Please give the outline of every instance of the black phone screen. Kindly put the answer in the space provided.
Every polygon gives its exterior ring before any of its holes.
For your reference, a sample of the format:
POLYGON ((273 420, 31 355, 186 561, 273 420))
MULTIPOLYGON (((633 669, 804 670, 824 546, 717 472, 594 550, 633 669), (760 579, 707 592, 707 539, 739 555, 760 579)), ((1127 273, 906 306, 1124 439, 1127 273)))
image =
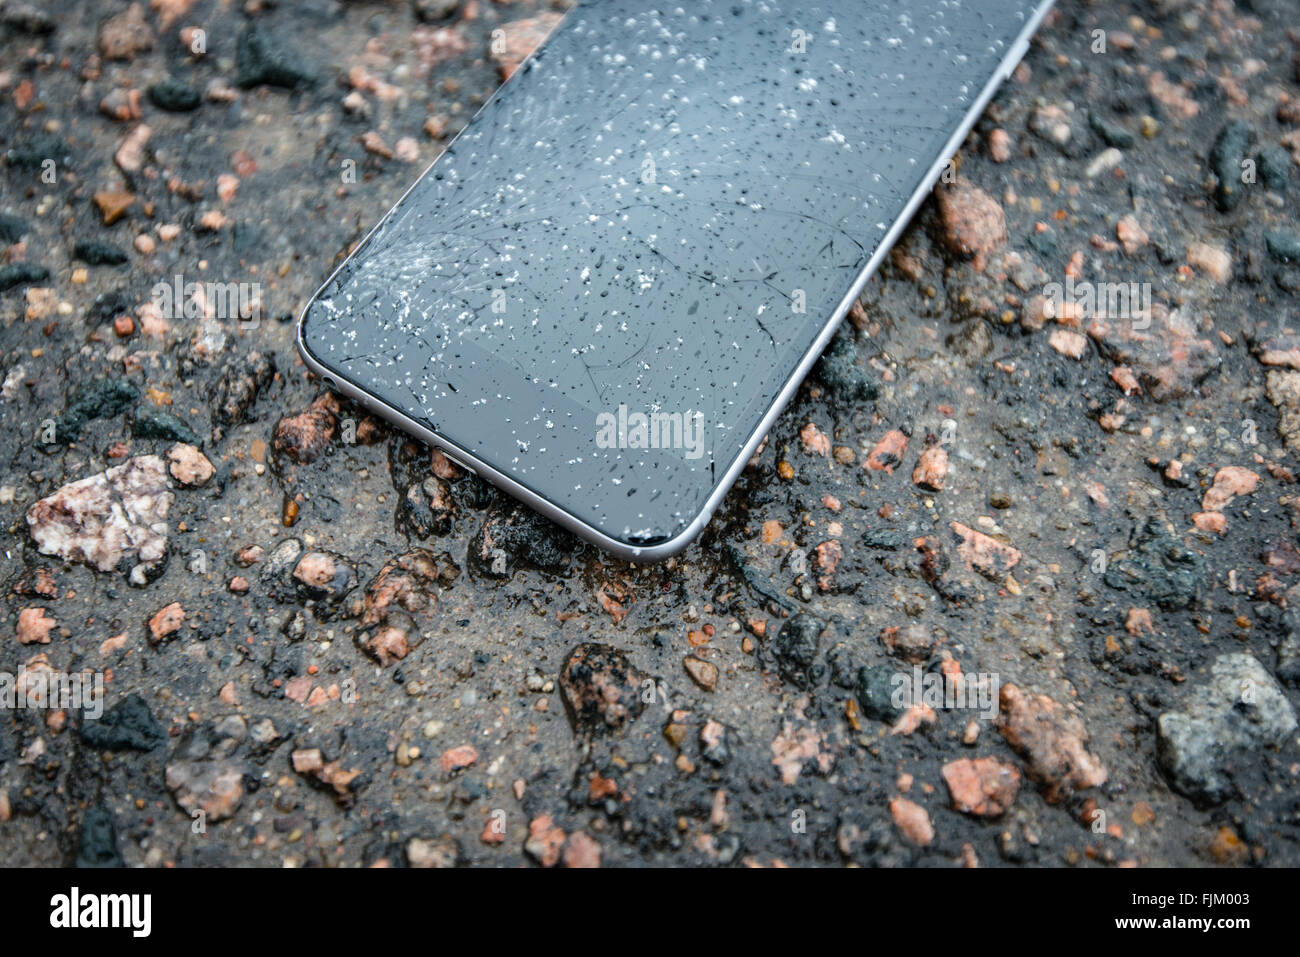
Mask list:
POLYGON ((592 0, 571 11, 548 43, 508 82, 318 293, 303 317, 302 343, 319 364, 605 534, 632 546, 670 540, 695 518, 832 317, 847 309, 846 297, 1041 3, 1030 0, 735 0, 666 4, 634 0, 592 0))

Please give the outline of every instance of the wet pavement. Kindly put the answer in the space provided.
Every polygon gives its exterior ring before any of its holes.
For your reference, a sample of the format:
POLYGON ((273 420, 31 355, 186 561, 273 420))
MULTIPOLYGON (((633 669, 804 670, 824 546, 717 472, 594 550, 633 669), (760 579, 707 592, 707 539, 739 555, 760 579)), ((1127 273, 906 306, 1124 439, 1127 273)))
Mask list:
POLYGON ((1290 2, 1060 4, 701 539, 668 563, 633 567, 587 546, 330 393, 297 359, 292 320, 313 291, 563 12, 540 2, 141 2, 4 5, 0 13, 0 411, 6 636, 0 642, 0 690, 83 671, 103 679, 103 716, 72 707, 12 708, 0 717, 0 847, 10 864, 269 865, 1297 865, 1300 824, 1295 706, 1300 692, 1300 493, 1294 480, 1300 432, 1300 17, 1290 2))

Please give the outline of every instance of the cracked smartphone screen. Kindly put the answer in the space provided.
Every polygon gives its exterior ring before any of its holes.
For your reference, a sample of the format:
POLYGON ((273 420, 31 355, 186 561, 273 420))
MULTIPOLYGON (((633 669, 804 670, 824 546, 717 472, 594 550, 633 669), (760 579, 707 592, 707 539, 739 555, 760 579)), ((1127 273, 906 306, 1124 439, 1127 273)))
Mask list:
POLYGON ((418 427, 434 433, 600 535, 633 549, 674 541, 699 516, 829 324, 846 310, 870 262, 1042 4, 1031 0, 911 0, 904 2, 753 0, 664 4, 635 0, 594 0, 571 11, 548 42, 492 100, 318 293, 304 314, 301 341, 311 360, 418 427))

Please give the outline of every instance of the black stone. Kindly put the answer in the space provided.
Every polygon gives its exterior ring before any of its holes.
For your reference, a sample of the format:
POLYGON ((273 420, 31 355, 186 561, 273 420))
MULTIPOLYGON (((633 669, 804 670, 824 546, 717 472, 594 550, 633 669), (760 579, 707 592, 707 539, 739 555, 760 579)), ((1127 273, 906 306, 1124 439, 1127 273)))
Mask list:
POLYGON ((151 712, 146 702, 138 695, 132 694, 108 710, 97 720, 83 719, 79 736, 88 745, 98 750, 119 751, 130 749, 140 751, 148 751, 167 741, 167 733, 151 712))
POLYGON ((841 401, 864 401, 876 399, 879 394, 879 386, 866 368, 857 363, 857 348, 850 335, 837 335, 826 349, 816 367, 817 376, 841 401))
POLYGON ((163 410, 145 406, 139 409, 132 420, 131 427, 132 437, 139 439, 159 439, 185 443, 196 446, 200 445, 201 441, 197 435, 184 421, 174 414, 163 410))
POLYGON ((49 269, 29 263, 21 262, 0 266, 0 291, 4 291, 21 284, 45 281, 49 276, 49 269))
POLYGON ((129 260, 128 255, 121 248, 105 242, 94 240, 85 240, 75 244, 73 253, 74 257, 91 265, 125 265, 129 260))
POLYGON ((1289 151, 1278 145, 1273 145, 1262 148, 1257 157, 1258 171, 1262 180, 1269 189, 1279 192, 1285 192, 1288 186, 1292 161, 1289 151))
POLYGON ((783 678, 801 688, 808 688, 818 676, 816 667, 821 634, 825 626, 821 620, 811 614, 799 613, 785 621, 776 637, 771 644, 771 651, 783 678))
POLYGON ((246 88, 263 84, 290 89, 296 89, 313 86, 316 82, 314 72, 294 53, 284 46, 278 38, 254 24, 249 24, 239 37, 236 51, 237 85, 246 88))
POLYGON ((10 244, 18 242, 29 230, 27 222, 16 216, 5 213, 0 213, 0 242, 10 244))
POLYGON ((895 550, 901 547, 903 543, 903 535, 896 530, 882 528, 868 530, 864 535, 862 541, 865 547, 878 550, 895 550))
POLYGON ((252 352, 228 363, 210 394, 213 421, 223 425, 232 425, 251 420, 251 409, 259 393, 272 383, 276 371, 274 361, 268 356, 259 352, 252 352))
POLYGON ((434 22, 450 18, 457 10, 460 4, 460 0, 413 0, 413 8, 417 19, 423 22, 434 22))
POLYGON ((101 804, 88 809, 82 817, 80 844, 76 861, 77 868, 120 868, 125 866, 119 850, 115 823, 111 812, 101 804))
POLYGON ((133 301, 123 288, 99 294, 87 311, 87 321, 100 323, 110 321, 118 316, 132 311, 133 301))
POLYGON ((158 108, 172 112, 187 112, 197 109, 201 102, 201 96, 196 89, 178 80, 167 79, 148 87, 148 97, 158 108))
POLYGON ((1280 231, 1274 231, 1263 234, 1269 254, 1276 260, 1283 263, 1291 263, 1300 262, 1300 236, 1295 233, 1280 231))
POLYGON ((1243 164, 1247 150, 1254 136, 1253 130, 1246 122, 1234 121, 1225 125, 1216 138, 1209 156, 1210 167, 1219 181, 1214 195, 1219 210, 1226 212, 1235 208, 1242 197, 1244 184, 1242 180, 1243 164))
POLYGON ((895 682, 896 668, 886 664, 878 664, 873 666, 863 666, 858 673, 857 697, 864 714, 873 719, 893 724, 905 712, 905 708, 894 703, 895 682))
POLYGON ((70 442, 79 437, 82 426, 89 420, 115 416, 140 397, 139 388, 128 380, 98 378, 79 386, 73 393, 70 401, 62 416, 56 421, 56 435, 59 442, 70 442))
POLYGON ((46 160, 54 160, 60 167, 66 164, 69 151, 66 143, 57 136, 41 135, 13 147, 7 151, 6 157, 10 167, 22 169, 41 169, 46 160))
POLYGON ((1123 557, 1112 562, 1102 578, 1107 585, 1121 591, 1133 591, 1167 611, 1191 606, 1199 594, 1199 583, 1206 575, 1204 561, 1175 535, 1173 529, 1152 516, 1133 533, 1129 550, 1123 557))
POLYGON ((1134 134, 1117 123, 1112 123, 1095 111, 1090 111, 1089 116, 1089 124, 1091 128, 1108 146, 1120 149, 1127 149, 1133 146, 1135 141, 1134 134))
POLYGON ((554 523, 521 504, 510 503, 490 511, 483 524, 470 542, 468 553, 469 564, 475 572, 488 578, 503 579, 511 577, 517 564, 522 564, 555 573, 566 569, 577 545, 572 536, 554 523))
POLYGON ((8 4, 3 11, 3 22, 13 30, 33 36, 41 36, 54 33, 58 24, 52 13, 40 9, 30 4, 8 4))

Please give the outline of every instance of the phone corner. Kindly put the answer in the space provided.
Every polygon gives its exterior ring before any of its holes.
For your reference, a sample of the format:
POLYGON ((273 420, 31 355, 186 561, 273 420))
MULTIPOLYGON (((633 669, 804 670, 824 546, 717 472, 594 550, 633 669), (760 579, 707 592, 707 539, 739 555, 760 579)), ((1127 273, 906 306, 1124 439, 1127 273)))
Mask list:
POLYGON ((309 369, 317 374, 322 374, 323 366, 318 358, 312 351, 308 343, 308 321, 310 310, 316 299, 314 294, 299 313, 294 323, 294 340, 297 351, 309 369))
POLYGON ((650 545, 635 545, 602 534, 601 540, 592 543, 624 560, 640 564, 650 564, 668 560, 681 554, 697 539, 707 525, 711 516, 702 511, 680 531, 667 540, 650 545))

